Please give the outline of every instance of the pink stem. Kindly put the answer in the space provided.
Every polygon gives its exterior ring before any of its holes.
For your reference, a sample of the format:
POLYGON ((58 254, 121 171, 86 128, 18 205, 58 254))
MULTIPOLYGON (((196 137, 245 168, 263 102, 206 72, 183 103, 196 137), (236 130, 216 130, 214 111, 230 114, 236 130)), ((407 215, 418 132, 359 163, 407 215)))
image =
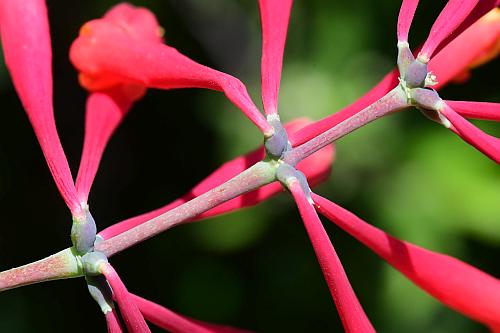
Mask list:
POLYGON ((259 162, 253 166, 221 185, 195 198, 190 201, 167 212, 155 218, 122 233, 112 238, 96 244, 95 250, 103 253, 108 257, 127 248, 154 236, 178 224, 189 221, 192 218, 222 203, 274 181, 275 169, 267 163, 259 162))
MULTIPOLYGON (((224 164, 203 180, 181 198, 153 211, 136 216, 115 224, 98 233, 102 238, 107 239, 111 238, 130 229, 156 217, 174 208, 179 206, 200 195, 205 193, 242 172, 250 166, 264 159, 265 155, 264 146, 261 147, 243 156, 238 157, 224 164)), ((234 210, 252 206, 257 204, 283 191, 282 186, 276 182, 264 186, 258 189, 225 202, 200 214, 192 220, 197 220, 227 213, 234 210)), ((334 147, 331 144, 300 162, 296 167, 304 173, 311 187, 315 186, 328 177, 334 156, 334 147)), ((309 121, 303 119, 299 119, 284 125, 289 134, 294 132, 306 125, 309 121)))
POLYGON ((355 130, 379 118, 400 110, 408 106, 407 98, 400 86, 398 86, 375 102, 362 110, 355 113, 348 118, 303 144, 295 148, 291 151, 285 154, 283 160, 290 165, 294 165, 304 158, 310 155, 329 144, 355 130))
POLYGON ((299 182, 295 180, 290 183, 289 188, 298 206, 299 210, 301 216, 327 283, 343 324, 345 331, 349 333, 353 332, 366 333, 375 331, 360 304, 349 282, 345 272, 332 244, 314 208, 306 196, 299 182))
POLYGON ((48 257, 28 264, 5 271, 0 272, 0 292, 11 289, 40 282, 63 279, 79 277, 83 276, 83 270, 76 258, 72 249, 66 249, 48 257))
POLYGON ((337 125, 343 121, 353 116, 361 110, 367 107, 384 96, 398 85, 399 81, 398 82, 399 73, 397 68, 386 75, 376 86, 355 102, 343 109, 325 118, 305 127, 297 132, 289 135, 289 140, 294 147, 298 146, 314 138, 320 134, 337 125))

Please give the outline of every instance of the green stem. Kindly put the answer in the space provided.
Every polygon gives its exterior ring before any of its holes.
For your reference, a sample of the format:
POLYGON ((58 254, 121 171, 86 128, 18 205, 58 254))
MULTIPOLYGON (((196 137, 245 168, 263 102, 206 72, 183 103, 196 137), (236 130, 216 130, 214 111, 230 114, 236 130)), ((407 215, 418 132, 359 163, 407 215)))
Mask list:
POLYGON ((80 260, 73 248, 69 248, 55 254, 35 262, 28 264, 2 272, 0 272, 0 292, 10 289, 41 282, 80 277, 84 275, 83 269, 80 260))
POLYGON ((287 163, 293 166, 305 158, 324 147, 357 129, 381 117, 409 106, 406 91, 399 85, 383 97, 369 106, 343 121, 330 129, 301 145, 285 153, 283 159, 287 163))
POLYGON ((146 222, 124 232, 110 239, 100 242, 95 245, 95 250, 104 254, 109 257, 119 252, 156 235, 179 224, 190 221, 190 219, 229 200, 251 191, 276 180, 276 162, 259 162, 223 184, 195 198, 190 201, 146 222))

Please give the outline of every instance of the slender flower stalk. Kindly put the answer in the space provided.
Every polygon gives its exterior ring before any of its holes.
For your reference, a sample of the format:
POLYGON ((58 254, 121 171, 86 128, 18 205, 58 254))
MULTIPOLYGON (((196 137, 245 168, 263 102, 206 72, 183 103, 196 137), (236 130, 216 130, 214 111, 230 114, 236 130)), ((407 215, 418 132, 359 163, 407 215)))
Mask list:
POLYGON ((294 165, 304 158, 353 131, 379 118, 402 109, 409 106, 405 93, 399 85, 386 95, 374 103, 319 135, 289 152, 285 153, 283 160, 289 164, 294 165))
POLYGON ((66 249, 46 258, 33 262, 29 264, 8 270, 0 273, 0 292, 14 288, 42 282, 63 279, 80 277, 84 274, 81 263, 76 257, 73 249, 66 249))
POLYGON ((494 330, 500 329, 500 280, 493 277, 461 261, 446 255, 433 252, 395 238, 375 227, 365 222, 350 212, 328 200, 312 192, 312 197, 316 208, 319 212, 365 245, 403 274, 415 284, 426 291, 440 301, 454 309, 486 325, 494 330))
POLYGON ((112 266, 108 263, 104 263, 99 268, 101 272, 109 283, 112 289, 114 297, 118 304, 122 315, 128 330, 131 333, 144 333, 151 332, 137 306, 133 300, 119 276, 112 266))
POLYGON ((188 202, 144 223, 122 233, 108 240, 103 241, 96 244, 95 250, 103 253, 108 257, 127 248, 152 237, 164 231, 181 223, 190 221, 190 219, 220 204, 238 196, 258 188, 275 180, 275 167, 271 164, 267 162, 259 162, 232 179, 217 187, 195 198, 188 202))
POLYGON ((303 187, 297 178, 290 178, 287 185, 297 205, 305 227, 310 239, 327 283, 346 332, 351 333, 357 332, 362 333, 375 332, 375 331, 359 302, 349 282, 345 272, 339 259, 320 220, 303 187))
MULTIPOLYGON (((100 232, 99 236, 104 239, 109 239, 134 227, 150 220, 207 192, 215 187, 220 185, 244 171, 250 166, 262 161, 265 157, 265 148, 262 146, 257 149, 243 156, 241 156, 222 165, 182 197, 164 206, 147 213, 127 219, 111 226, 100 232)), ((227 201, 196 216, 193 221, 226 213, 239 209, 255 205, 283 191, 282 186, 276 182, 261 187, 248 193, 227 201)), ((331 166, 333 162, 334 153, 334 149, 333 145, 329 145, 301 161, 297 166, 297 169, 304 173, 310 184, 314 186, 326 179, 330 172, 331 166)), ((293 133, 312 122, 306 119, 298 119, 284 125, 288 133, 293 133)))

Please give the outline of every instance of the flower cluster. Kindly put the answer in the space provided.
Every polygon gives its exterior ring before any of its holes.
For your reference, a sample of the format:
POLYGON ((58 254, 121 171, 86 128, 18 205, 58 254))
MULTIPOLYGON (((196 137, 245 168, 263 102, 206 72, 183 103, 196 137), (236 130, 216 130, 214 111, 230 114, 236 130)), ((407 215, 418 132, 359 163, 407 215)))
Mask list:
POLYGON ((369 248, 418 286, 442 303, 500 333, 500 280, 457 259, 402 241, 367 223, 341 207, 310 190, 328 176, 334 157, 334 141, 367 124, 389 114, 415 107, 428 117, 446 127, 494 161, 500 164, 500 139, 484 133, 463 117, 500 121, 500 103, 442 100, 437 91, 449 81, 467 76, 470 69, 497 56, 500 33, 500 13, 497 0, 449 0, 431 28, 429 35, 417 53, 410 49, 408 34, 419 0, 403 0, 397 24, 397 68, 385 76, 380 83, 358 100, 344 109, 316 122, 299 119, 283 125, 280 120, 278 102, 283 56, 293 0, 259 0, 263 41, 261 67, 263 114, 255 105, 242 82, 235 77, 197 63, 163 42, 163 30, 150 10, 119 3, 102 17, 84 24, 70 51, 70 60, 78 71, 80 84, 88 91, 83 151, 76 181, 72 177, 55 125, 52 96, 51 44, 45 0, 0 0, 0 35, 6 62, 16 89, 37 137, 54 180, 73 217, 71 237, 73 246, 45 259, 0 273, 0 291, 43 281, 81 276, 86 278, 89 292, 99 305, 106 319, 109 332, 123 332, 122 321, 129 332, 150 332, 147 321, 172 332, 245 332, 239 329, 193 320, 133 294, 128 291, 108 259, 115 254, 179 224, 192 222, 257 204, 286 189, 290 192, 295 201, 346 332, 375 332, 352 287, 318 215, 323 215, 369 248), (183 197, 153 211, 123 221, 98 232, 88 204, 89 194, 106 146, 113 133, 137 100, 143 97, 148 89, 175 89, 180 88, 203 88, 222 92, 262 133, 265 142, 262 147, 222 165, 183 197))

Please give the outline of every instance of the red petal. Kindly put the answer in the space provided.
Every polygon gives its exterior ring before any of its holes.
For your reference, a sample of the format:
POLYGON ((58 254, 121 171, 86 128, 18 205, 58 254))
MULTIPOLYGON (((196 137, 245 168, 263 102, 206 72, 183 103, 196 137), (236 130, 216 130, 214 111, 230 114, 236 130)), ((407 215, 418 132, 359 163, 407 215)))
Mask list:
POLYGON ((349 282, 341 263, 319 218, 314 208, 304 193, 302 188, 297 180, 290 185, 291 192, 298 206, 299 210, 301 216, 327 283, 346 332, 355 332, 366 333, 375 331, 360 304, 349 282))
POLYGON ((114 269, 109 263, 102 265, 100 268, 102 273, 106 278, 112 289, 114 297, 120 309, 120 311, 127 327, 128 331, 132 333, 148 333, 150 331, 143 317, 116 271, 114 269))
POLYGON ((133 294, 130 294, 130 296, 146 319, 150 322, 161 328, 173 333, 249 333, 249 331, 198 321, 178 314, 162 306, 133 294))
MULTIPOLYGON (((180 88, 205 88, 224 92, 229 99, 267 136, 271 135, 274 131, 252 101, 244 85, 237 79, 229 75, 199 64, 180 53, 176 49, 147 38, 140 39, 136 37, 141 28, 142 19, 127 23, 129 25, 138 24, 139 28, 135 30, 125 29, 121 23, 117 24, 112 15, 102 19, 90 21, 82 27, 80 35, 71 46, 70 58, 75 67, 81 72, 81 83, 91 90, 108 88, 114 85, 127 83, 141 85, 145 87, 165 89, 180 88)), ((136 9, 142 11, 146 9, 136 9)))
POLYGON ((448 306, 492 328, 500 329, 500 281, 493 277, 461 261, 449 256, 433 252, 395 238, 375 227, 365 222, 350 212, 318 195, 312 193, 312 197, 316 204, 316 209, 322 214, 372 250, 421 288, 448 306))
POLYGON ((122 333, 123 331, 119 322, 119 320, 115 310, 114 309, 111 311, 106 313, 105 316, 107 325, 108 333, 122 333))
POLYGON ((403 0, 401 5, 399 14, 398 18, 397 31, 397 35, 398 41, 404 42, 408 42, 408 34, 419 0, 403 0))
POLYGON ((262 97, 264 108, 266 114, 277 114, 278 97, 282 67, 282 63, 288 26, 292 4, 292 0, 282 0, 278 1, 272 0, 259 0, 260 11, 262 26, 262 40, 263 38, 261 71, 262 83, 262 97))
MULTIPOLYGON (((252 165, 262 160, 265 156, 264 148, 260 147, 254 151, 225 163, 193 188, 189 193, 169 204, 153 211, 128 219, 113 225, 98 233, 102 238, 107 239, 113 237, 164 213, 204 193, 221 184, 240 173, 252 165)), ((211 217, 246 207, 255 205, 283 191, 282 186, 276 182, 262 187, 259 189, 228 201, 198 216, 197 219, 211 217)), ((297 166, 306 176, 311 186, 316 185, 328 177, 334 157, 334 149, 333 145, 329 145, 300 162, 297 166)), ((285 125, 288 132, 296 131, 311 121, 304 119, 298 119, 285 125)))
POLYGON ((453 101, 445 100, 446 104, 450 106, 454 110, 461 115, 468 118, 487 120, 500 121, 500 103, 481 102, 459 101, 453 101))
POLYGON ((449 120, 453 127, 451 129, 464 140, 496 162, 500 164, 500 139, 489 135, 485 133, 470 123, 454 111, 454 110, 446 104, 440 112, 449 120))
POLYGON ((52 175, 63 198, 74 215, 80 215, 81 207, 78 200, 71 173, 56 129, 53 111, 52 92, 52 56, 48 17, 44 0, 2 0, 0 4, 0 34, 6 63, 11 75, 16 89, 33 127, 52 175))
POLYGON ((477 4, 479 0, 449 0, 431 28, 431 31, 418 56, 428 61, 433 55, 439 44, 457 29, 469 15, 477 4))

